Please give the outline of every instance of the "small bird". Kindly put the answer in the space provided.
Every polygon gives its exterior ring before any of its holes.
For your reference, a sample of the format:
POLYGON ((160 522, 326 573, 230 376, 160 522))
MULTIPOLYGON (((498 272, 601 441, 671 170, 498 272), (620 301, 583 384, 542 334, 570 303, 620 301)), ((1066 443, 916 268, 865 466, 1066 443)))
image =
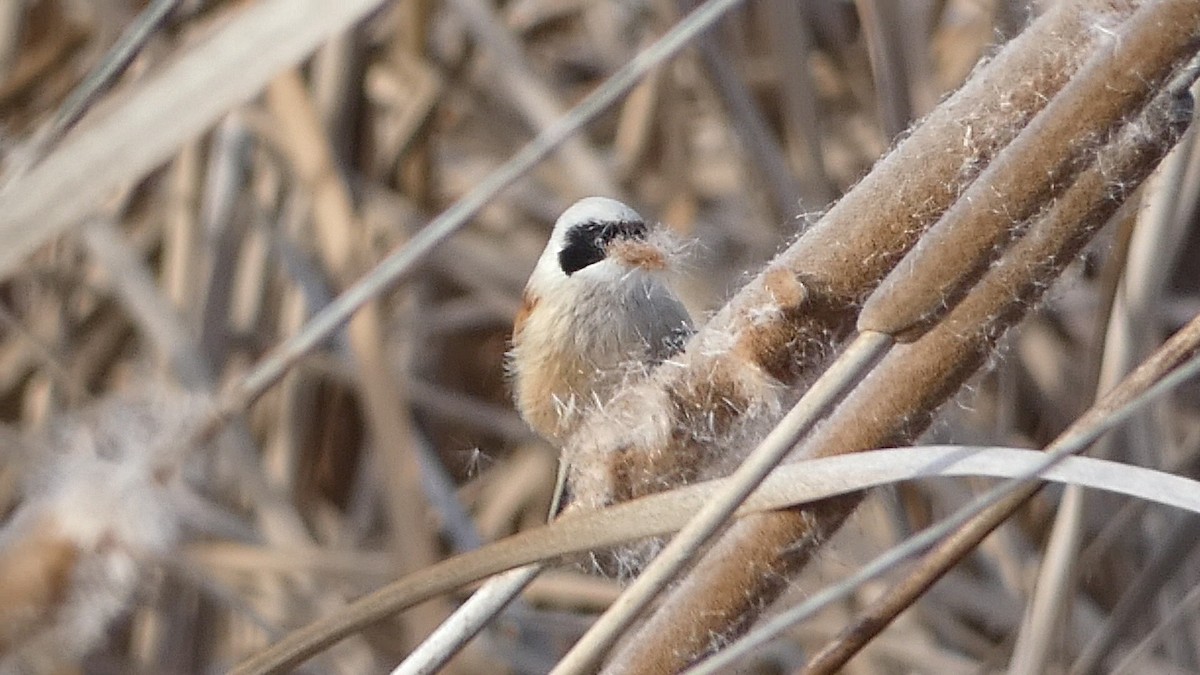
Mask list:
POLYGON ((589 411, 604 405, 624 382, 641 375, 679 350, 693 331, 689 313, 666 283, 672 254, 667 233, 649 227, 637 212, 617 200, 590 196, 570 206, 558 219, 525 289, 522 307, 515 320, 509 366, 517 408, 530 427, 559 447, 589 411))

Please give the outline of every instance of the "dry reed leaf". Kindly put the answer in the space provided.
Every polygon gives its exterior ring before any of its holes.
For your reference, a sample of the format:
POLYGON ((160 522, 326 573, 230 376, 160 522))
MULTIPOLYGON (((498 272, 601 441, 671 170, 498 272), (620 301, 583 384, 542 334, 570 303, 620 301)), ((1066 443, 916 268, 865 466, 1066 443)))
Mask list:
MULTIPOLYGON (((407 607, 459 587, 518 566, 579 552, 601 549, 643 538, 670 533, 684 524, 722 486, 722 479, 679 488, 592 512, 581 512, 538 529, 526 531, 422 570, 359 599, 337 614, 314 622, 239 665, 234 673, 249 675, 291 668, 342 638, 407 607)), ((872 451, 796 462, 776 469, 739 510, 739 518, 912 479, 946 476, 1022 477, 1045 463, 1045 455, 1038 451, 1010 448, 967 448, 960 446, 928 446, 872 451)), ((1043 479, 1101 489, 1200 513, 1200 482, 1154 470, 1086 457, 1069 457, 1040 475, 1043 479)))
POLYGON ((17 265, 36 248, 76 224, 119 188, 138 180, 166 160, 185 143, 208 129, 225 113, 256 95, 274 75, 302 60, 320 44, 379 6, 382 0, 348 0, 331 4, 320 0, 261 0, 233 11, 228 20, 143 79, 97 109, 47 157, 27 173, 8 180, 0 191, 0 235, 7 243, 0 255, 0 278, 10 277, 17 265))

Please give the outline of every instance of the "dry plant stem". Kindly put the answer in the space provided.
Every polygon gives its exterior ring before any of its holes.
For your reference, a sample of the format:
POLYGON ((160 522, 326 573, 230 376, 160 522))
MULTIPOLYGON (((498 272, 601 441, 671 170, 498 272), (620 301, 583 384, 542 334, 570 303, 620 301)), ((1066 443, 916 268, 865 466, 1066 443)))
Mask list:
POLYGON ((722 490, 700 510, 589 630, 551 672, 558 675, 576 674, 593 670, 618 637, 685 566, 732 515, 738 507, 798 441, 859 379, 894 344, 889 336, 877 333, 865 333, 856 338, 729 478, 722 490))
POLYGON ((1186 596, 1172 609, 1170 614, 1160 623, 1135 647, 1127 652, 1124 658, 1110 671, 1110 675, 1125 675, 1138 672, 1134 670, 1134 666, 1153 648, 1161 641, 1167 631, 1179 625, 1183 620, 1194 617, 1200 602, 1200 586, 1193 586, 1186 596))
POLYGON ((19 318, 13 315, 4 304, 0 302, 0 327, 24 344, 33 357, 65 393, 68 402, 76 404, 88 401, 91 397, 84 384, 70 374, 58 356, 27 326, 21 322, 19 318))
POLYGON ((19 49, 26 7, 23 1, 12 1, 0 5, 0 82, 6 83, 12 76, 13 65, 15 64, 19 49))
POLYGON ((914 565, 903 579, 887 589, 885 594, 875 599, 856 619, 812 657, 805 668, 806 675, 812 675, 837 672, 902 612, 906 610, 950 569, 969 553, 989 534, 1029 500, 1043 485, 1039 483, 1014 492, 969 521, 927 553, 914 565))
MULTIPOLYGON (((783 151, 757 103, 753 93, 737 72, 727 49, 722 49, 718 31, 699 38, 697 46, 715 89, 727 108, 733 133, 737 135, 748 155, 744 161, 758 174, 769 191, 776 216, 783 218, 791 217, 801 206, 800 191, 783 151)), ((695 0, 684 0, 681 4, 686 8, 696 5, 695 0)))
MULTIPOLYGON (((492 53, 491 72, 504 83, 503 91, 510 94, 509 99, 536 132, 542 133, 556 123, 563 115, 563 110, 553 91, 539 80, 523 54, 519 43, 489 5, 479 0, 450 0, 452 4, 470 28, 476 40, 485 45, 492 53)), ((609 177, 609 172, 595 150, 588 145, 585 137, 577 136, 565 140, 558 150, 564 169, 571 174, 582 195, 588 193, 618 196, 622 193, 609 177)))
POLYGON ((38 246, 75 225, 118 188, 133 182, 167 160, 178 147, 210 127, 224 112, 256 95, 274 74, 300 60, 324 40, 342 30, 382 4, 381 0, 347 0, 333 4, 319 0, 260 0, 243 9, 232 10, 233 16, 213 33, 96 111, 33 169, 0 188, 0 236, 6 245, 0 250, 0 277, 8 277, 22 260, 38 246))
MULTIPOLYGON (((560 519, 550 526, 525 532, 421 570, 354 602, 343 611, 331 614, 287 636, 278 643, 241 663, 233 672, 243 675, 287 670, 361 628, 412 605, 472 581, 510 568, 596 547, 602 547, 642 537, 663 534, 686 521, 707 499, 709 486, 698 485, 611 508, 604 512, 593 512, 560 519)), ((753 496, 746 508, 750 510, 780 506, 778 492, 760 491, 758 500, 753 496)), ((785 479, 783 483, 795 483, 795 479, 785 479)))
POLYGON ((456 423, 494 432, 519 442, 525 442, 533 438, 533 433, 510 407, 466 397, 460 393, 425 381, 414 377, 408 377, 405 382, 405 388, 416 407, 456 423))
POLYGON ((855 4, 866 38, 883 130, 888 138, 894 138, 907 129, 913 117, 907 64, 901 42, 903 25, 901 5, 885 0, 856 0, 855 4))
POLYGON ((1174 184, 1178 186, 1178 193, 1173 200, 1173 213, 1176 220, 1186 221, 1187 217, 1200 209, 1200 142, 1193 136, 1189 141, 1188 159, 1186 167, 1183 171, 1179 181, 1174 184))
MULTIPOLYGON (((402 183, 401 192, 412 197, 415 203, 429 208, 428 185, 432 177, 426 142, 429 136, 429 122, 436 106, 442 100, 445 90, 445 84, 438 71, 422 61, 420 54, 413 55, 398 49, 393 53, 387 66, 368 68, 365 75, 367 82, 385 82, 398 90, 388 98, 399 108, 389 112, 387 126, 379 132, 368 173, 375 176, 395 174, 402 183)), ((406 6, 413 7, 418 3, 410 2, 406 6)), ((368 89, 376 85, 368 84, 368 89)))
POLYGON ((104 56, 99 64, 70 94, 56 113, 45 133, 36 139, 23 166, 15 169, 14 175, 19 175, 42 159, 45 155, 83 115, 102 93, 108 89, 123 72, 153 34, 182 0, 155 0, 140 13, 104 56))
MULTIPOLYGON (((1003 331, 1014 323, 1094 232, 1116 210, 1126 190, 1146 176, 1191 119, 1190 99, 1181 102, 1174 91, 1161 95, 1142 119, 1130 124, 1062 196, 950 314, 918 341, 894 348, 854 392, 803 442, 798 456, 824 456, 907 442, 926 427, 934 412, 981 365, 1003 331)), ((726 635, 745 625, 786 583, 785 574, 804 565, 823 539, 843 522, 858 501, 849 496, 810 508, 807 513, 785 512, 755 516, 738 522, 679 586, 637 636, 615 658, 609 672, 676 672, 712 645, 712 635, 726 635)))
POLYGON ((1193 0, 1159 0, 1144 4, 1048 104, 998 156, 888 276, 862 309, 859 330, 876 330, 901 337, 907 330, 913 339, 963 296, 1011 237, 1017 234, 1014 225, 1031 216, 1048 198, 1065 186, 1087 158, 1091 139, 1104 137, 1115 121, 1135 111, 1182 61, 1194 55, 1200 35, 1200 6, 1193 0), (925 285, 914 288, 910 281, 915 274, 927 278, 925 285))
MULTIPOLYGON (((612 417, 628 406, 632 438, 613 438, 603 414, 593 421, 598 433, 576 439, 564 449, 573 467, 595 465, 579 459, 583 455, 602 457, 608 466, 572 476, 572 488, 582 506, 595 506, 651 492, 697 475, 728 452, 686 431, 700 426, 704 437, 736 435, 744 412, 768 396, 763 392, 781 384, 795 388, 813 379, 815 369, 825 362, 833 344, 850 333, 860 304, 928 226, 948 208, 968 180, 1061 88, 1072 72, 1092 51, 1094 36, 1089 18, 1102 8, 1106 19, 1118 20, 1133 10, 1122 4, 1114 10, 1105 2, 1059 3, 1001 51, 937 109, 830 210, 823 219, 770 264, 711 320, 669 368, 660 368, 648 382, 621 393, 609 407, 612 417)), ((783 393, 780 415, 799 395, 783 393)))
POLYGON ((1028 604, 1008 666, 1008 672, 1015 675, 1032 672, 1046 672, 1054 658, 1055 646, 1060 644, 1063 621, 1069 614, 1074 598, 1076 575, 1076 563, 1083 534, 1082 527, 1086 496, 1082 488, 1071 486, 1064 491, 1040 565, 1033 595, 1028 604))
MULTIPOLYGON (((1070 615, 1081 539, 1086 496, 1082 488, 1071 486, 1064 490, 1041 562, 1036 583, 1019 630, 1008 668, 1008 673, 1045 672, 1053 655, 1054 645, 1058 644, 1063 620, 1070 615)), ((1102 377, 1100 391, 1108 389, 1111 384, 1102 377)))
POLYGON ((780 88, 784 124, 791 163, 803 204, 823 206, 833 201, 837 194, 825 169, 826 164, 823 151, 818 97, 812 95, 815 85, 809 69, 809 56, 814 47, 814 39, 806 10, 803 5, 787 0, 770 0, 764 4, 767 33, 771 48, 781 73, 778 84, 780 88))
MULTIPOLYGON (((1159 308, 1163 299, 1170 295, 1170 277, 1177 269, 1178 257, 1186 248, 1186 239, 1192 227, 1191 211, 1178 211, 1190 180, 1196 180, 1196 175, 1189 175, 1189 165, 1200 163, 1200 154, 1197 150, 1195 129, 1192 129, 1164 164, 1158 174, 1147 186, 1143 200, 1147 207, 1138 214, 1125 252, 1124 267, 1113 294, 1108 323, 1103 334, 1104 344, 1103 368, 1122 375, 1153 350, 1161 340, 1165 319, 1159 308)), ((1148 418, 1136 420, 1121 440, 1129 458, 1140 464, 1162 465, 1164 458, 1153 449, 1163 448, 1162 433, 1148 418)), ((1116 447, 1104 447, 1102 456, 1111 456, 1116 447)))
MULTIPOLYGON (((1200 318, 1178 334, 1174 345, 1157 353, 1158 363, 1139 374, 1152 376, 1150 380, 1131 378, 1121 385, 1122 391, 1092 408, 1040 455, 1038 462, 1027 470, 1012 474, 1012 479, 987 491, 946 519, 909 538, 853 573, 848 579, 826 588, 797 607, 786 611, 752 634, 689 672, 697 675, 721 672, 791 626, 812 617, 815 613, 835 601, 847 598, 865 582, 881 575, 921 551, 940 542, 939 550, 1001 504, 1009 504, 1015 497, 1019 503, 1037 491, 1054 468, 1095 443, 1107 433, 1145 409, 1150 403, 1200 374, 1200 359, 1195 358, 1200 346, 1200 318)), ((819 669, 806 668, 804 672, 832 672, 841 665, 821 662, 819 669)), ((912 449, 918 453, 937 446, 912 449)), ((909 579, 922 576, 914 573, 909 579)), ((1119 465, 1127 471, 1129 465, 1119 465)))
MULTIPOLYGON (((463 603, 407 656, 393 671, 392 675, 415 675, 435 672, 455 655, 507 606, 513 602, 546 568, 545 564, 539 563, 514 569, 490 579, 485 583, 463 603)), ((549 510, 551 521, 559 511, 562 480, 560 467, 560 479, 549 510)), ((437 461, 430 450, 428 461, 437 461)), ((453 506, 460 508, 456 501, 453 506)))
POLYGON ((392 675, 428 675, 436 672, 482 630, 484 626, 509 604, 544 570, 545 566, 539 563, 514 569, 492 578, 479 589, 415 649, 392 671, 392 675))
POLYGON ((198 196, 201 171, 201 152, 198 141, 183 145, 170 170, 170 193, 167 219, 164 232, 162 273, 164 277, 161 281, 164 291, 177 311, 181 312, 191 305, 196 293, 198 272, 195 251, 199 249, 199 231, 195 205, 200 201, 198 196))
POLYGON ((418 460, 421 465, 422 484, 430 505, 442 522, 441 530, 452 549, 456 552, 474 549, 483 545, 483 539, 477 530, 476 525, 457 493, 458 486, 444 466, 428 439, 415 430, 415 442, 418 460))
MULTIPOLYGON (((189 388, 195 391, 210 391, 212 383, 211 368, 199 357, 200 351, 181 324, 169 302, 159 293, 144 265, 131 251, 111 222, 100 218, 85 229, 84 240, 90 252, 111 277, 116 293, 133 319, 170 362, 177 377, 189 388)), ((253 444, 246 429, 235 423, 231 441, 236 447, 236 459, 244 470, 239 473, 248 484, 261 518, 277 522, 276 528, 264 524, 264 534, 269 541, 291 545, 312 544, 293 509, 271 491, 262 489, 252 450, 253 444)), ((173 466, 180 456, 175 450, 163 455, 167 466, 173 466)))
MULTIPOLYGON (((1179 234, 1187 230, 1186 221, 1173 218, 1179 180, 1188 158, 1186 141, 1166 159, 1158 175, 1148 183, 1148 208, 1143 211, 1129 246, 1127 263, 1109 314, 1097 387, 1097 397, 1106 392, 1134 367, 1139 359, 1150 351, 1149 340, 1157 339, 1152 299, 1161 298, 1172 265, 1166 263, 1181 244, 1179 234)), ((1087 496, 1081 488, 1069 487, 1060 502, 1037 581, 1010 660, 1009 673, 1045 672, 1064 622, 1069 617, 1087 496)), ((1142 456, 1137 463, 1155 461, 1150 457, 1142 456)), ((1112 455, 1102 446, 1100 456, 1112 455)), ((1135 593, 1137 586, 1131 586, 1130 594, 1135 593)), ((1155 439, 1148 439, 1146 444, 1155 444, 1155 439)))
POLYGON ((787 264, 798 274, 819 280, 835 298, 861 301, 915 242, 923 230, 932 224, 959 195, 962 186, 1020 131, 1020 126, 1045 106, 1092 50, 1094 37, 1087 19, 1099 11, 1107 11, 1115 22, 1131 11, 1124 3, 1088 2, 1059 2, 985 64, 955 93, 928 115, 894 151, 884 158, 785 254, 787 264))
MULTIPOLYGON (((384 470, 394 484, 386 492, 393 531, 403 531, 424 519, 426 505, 420 480, 422 473, 414 452, 414 432, 403 392, 392 377, 384 350, 379 303, 370 301, 355 315, 348 325, 349 341, 372 436, 384 470)), ((326 268, 341 276, 347 276, 351 271, 362 228, 355 213, 348 186, 342 181, 336 168, 332 149, 317 111, 297 71, 283 73, 268 89, 268 103, 289 144, 285 149, 291 158, 304 186, 313 193, 314 224, 326 268)), ((402 569, 409 571, 422 568, 438 560, 434 542, 424 537, 401 535, 392 538, 402 569)), ((416 631, 421 635, 433 630, 449 611, 440 606, 423 607, 416 617, 416 631)))
MULTIPOLYGON (((281 425, 273 435, 262 444, 259 461, 260 469, 268 483, 282 493, 290 493, 296 490, 300 474, 301 455, 299 435, 285 425, 281 425)), ((317 275, 308 271, 293 272, 289 261, 301 258, 299 254, 280 253, 279 258, 286 273, 298 281, 283 293, 278 304, 277 335, 288 335, 300 329, 309 314, 308 307, 320 305, 322 301, 313 299, 318 292, 310 289, 318 284, 312 281, 317 275)), ((286 242, 301 241, 311 230, 311 210, 307 191, 293 190, 281 207, 278 226, 272 239, 277 249, 283 250, 286 242)), ((294 371, 283 378, 276 391, 278 406, 278 420, 302 420, 306 391, 304 374, 294 371)), ((309 261, 315 268, 315 261, 309 261)))
POLYGON ((662 71, 656 71, 631 91, 620 107, 619 116, 612 143, 612 164, 621 180, 627 180, 635 171, 639 163, 646 159, 656 114, 667 100, 665 93, 666 87, 662 71))
POLYGON ((1101 628, 1091 639, 1067 671, 1072 675, 1089 675, 1100 671, 1105 659, 1122 637, 1136 633, 1130 630, 1133 624, 1146 616, 1146 608, 1152 606, 1155 596, 1179 569, 1182 563, 1188 559, 1200 536, 1200 519, 1193 515, 1185 514, 1162 539, 1158 548, 1130 582, 1101 628))
POLYGON ((339 166, 349 165, 353 162, 352 153, 355 116, 361 114, 362 100, 358 90, 365 77, 365 40, 360 30, 351 30, 340 35, 321 47, 313 59, 312 87, 321 117, 339 166))
POLYGON ((228 321, 233 300, 233 286, 243 238, 240 222, 234 216, 240 190, 247 173, 251 138, 240 114, 230 114, 212 132, 200 212, 202 227, 207 236, 203 246, 199 247, 206 265, 203 275, 202 299, 199 303, 199 341, 201 354, 218 369, 228 353, 229 333, 228 321))
MULTIPOLYGON (((507 606, 547 568, 544 564, 540 563, 514 569, 490 579, 484 584, 411 652, 399 666, 393 670, 393 675, 409 675, 435 672, 461 650, 498 614, 507 606)), ((558 501, 562 494, 556 490, 549 513, 558 514, 558 501)), ((429 461, 437 461, 432 455, 429 461)))
POLYGON ((143 331, 171 365, 179 378, 187 387, 196 390, 211 390, 213 382, 211 367, 201 358, 199 349, 171 304, 159 291, 150 272, 124 241, 111 220, 101 218, 91 223, 83 230, 84 241, 90 253, 105 270, 131 317, 141 326, 143 331))
MULTIPOLYGON (((1009 673, 1045 672, 1052 657, 1053 645, 1058 643, 1062 622, 1069 617, 1085 509, 1086 496, 1081 488, 1073 486, 1064 490, 1038 572, 1038 576, 1014 645, 1008 668, 1009 673)), ((1118 292, 1112 306, 1103 347, 1103 353, 1097 385, 1097 397, 1112 388, 1136 363, 1125 308, 1125 301, 1118 292)), ((1127 280, 1132 270, 1127 264, 1122 279, 1127 280)), ((1138 228, 1133 236, 1145 235, 1145 228, 1138 228)), ((1109 455, 1101 448, 1098 454, 1109 455)))
MULTIPOLYGON (((242 675, 287 670, 339 640, 376 621, 442 593, 514 567, 669 532, 684 525, 722 486, 723 481, 711 481, 651 496, 602 510, 563 517, 548 526, 529 530, 411 574, 291 634, 272 647, 240 664, 233 672, 242 675)), ((1045 470, 1044 479, 1066 482, 1076 482, 1200 513, 1200 484, 1192 480, 1156 471, 1085 458, 1071 458, 1047 470, 1042 452, 1009 448, 972 448, 965 452, 962 446, 891 449, 789 464, 776 469, 738 512, 738 517, 813 501, 876 486, 931 476, 989 476, 1023 478, 1045 470)), ((1103 419, 1094 426, 1103 427, 1111 421, 1103 419)))
MULTIPOLYGON (((1153 339, 1159 325, 1155 303, 1163 296, 1173 265, 1163 261, 1173 261, 1181 238, 1190 226, 1188 217, 1177 217, 1175 208, 1186 167, 1195 151, 1195 129, 1164 164, 1148 191, 1148 207, 1142 211, 1128 251, 1127 263, 1118 294, 1113 304, 1105 345, 1105 370, 1128 369, 1146 348, 1147 342, 1153 339), (1110 362, 1110 351, 1115 355, 1110 362)), ((1088 673, 1096 670, 1132 621, 1142 615, 1147 602, 1172 575, 1173 567, 1186 558, 1195 540, 1195 520, 1186 519, 1174 524, 1170 532, 1155 543, 1159 548, 1127 587, 1101 628, 1088 641, 1071 667, 1071 673, 1088 673)), ((1143 420, 1144 425, 1130 433, 1129 438, 1155 433, 1159 430, 1143 420)), ((1139 463, 1162 463, 1162 458, 1140 453, 1139 463)), ((1150 436, 1144 443, 1131 445, 1153 445, 1157 439, 1150 436)))

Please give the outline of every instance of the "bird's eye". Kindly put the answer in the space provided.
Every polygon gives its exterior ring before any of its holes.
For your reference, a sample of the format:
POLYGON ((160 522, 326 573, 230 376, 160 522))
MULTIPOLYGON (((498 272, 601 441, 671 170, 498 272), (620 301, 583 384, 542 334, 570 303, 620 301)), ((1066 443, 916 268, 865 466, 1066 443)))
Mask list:
POLYGON ((560 267, 567 276, 604 259, 606 255, 606 248, 614 239, 644 239, 646 235, 646 225, 640 221, 590 221, 576 225, 567 231, 563 245, 559 252, 560 267))

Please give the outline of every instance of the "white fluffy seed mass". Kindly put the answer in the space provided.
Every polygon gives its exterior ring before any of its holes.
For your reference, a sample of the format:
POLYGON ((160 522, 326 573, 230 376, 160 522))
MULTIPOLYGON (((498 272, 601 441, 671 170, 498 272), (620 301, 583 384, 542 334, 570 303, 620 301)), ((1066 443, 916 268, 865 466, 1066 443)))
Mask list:
MULTIPOLYGON (((27 439, 19 452, 28 468, 22 488, 23 500, 0 529, 0 672, 45 672, 76 660, 101 641, 110 622, 128 608, 149 562, 169 551, 178 539, 179 521, 174 492, 178 487, 177 445, 185 436, 189 420, 195 420, 204 402, 194 396, 157 391, 106 400, 80 412, 49 420, 46 430, 27 439)), ((6 447, 4 455, 18 454, 6 447)))

